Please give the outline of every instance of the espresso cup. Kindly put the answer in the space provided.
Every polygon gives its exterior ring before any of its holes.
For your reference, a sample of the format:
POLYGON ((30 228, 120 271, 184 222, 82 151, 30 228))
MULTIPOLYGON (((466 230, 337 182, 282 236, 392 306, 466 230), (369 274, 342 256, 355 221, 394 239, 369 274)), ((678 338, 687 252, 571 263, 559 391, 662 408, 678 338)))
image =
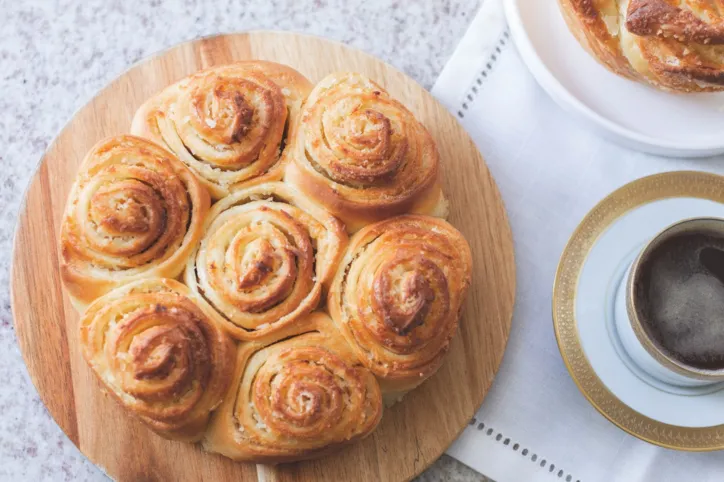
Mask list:
POLYGON ((643 301, 636 296, 636 290, 642 275, 642 268, 650 259, 652 253, 663 243, 677 237, 688 234, 702 234, 724 239, 724 219, 712 218, 693 218, 680 221, 666 228, 649 241, 630 265, 616 293, 614 314, 616 330, 624 349, 634 363, 642 370, 659 381, 671 385, 683 387, 700 387, 724 381, 724 369, 707 369, 688 365, 666 352, 647 331, 640 316, 641 310, 637 304, 643 301))

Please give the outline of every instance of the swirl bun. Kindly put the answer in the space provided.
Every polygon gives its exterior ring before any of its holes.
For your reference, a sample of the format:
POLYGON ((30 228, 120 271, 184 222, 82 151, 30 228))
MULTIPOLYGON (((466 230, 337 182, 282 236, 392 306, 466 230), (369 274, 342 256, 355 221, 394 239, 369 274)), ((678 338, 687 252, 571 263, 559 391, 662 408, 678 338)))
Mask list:
POLYGON ((670 0, 559 0, 567 23, 581 44, 604 65, 617 74, 636 80, 648 83, 658 88, 679 92, 724 91, 724 21, 721 2, 703 2, 699 0, 684 0, 675 2, 670 0))
POLYGON ((325 207, 345 222, 349 231, 354 232, 364 225, 393 215, 409 212, 446 216, 448 207, 438 183, 439 155, 433 140, 428 132, 402 104, 392 99, 384 89, 361 74, 351 73, 338 73, 326 77, 314 88, 304 108, 293 161, 288 165, 285 180, 325 207))
POLYGON ((314 313, 296 323, 293 333, 287 332, 283 338, 241 344, 231 387, 222 404, 213 416, 204 444, 207 450, 220 453, 233 459, 261 463, 280 463, 314 458, 360 439, 371 433, 380 421, 383 408, 379 387, 373 375, 361 365, 325 314, 314 313))
POLYGON ((141 106, 133 120, 131 132, 153 140, 171 150, 200 177, 215 199, 220 199, 247 183, 278 180, 282 178, 285 161, 282 155, 285 145, 292 143, 300 109, 312 86, 308 80, 292 68, 271 62, 257 61, 244 61, 200 71, 170 86, 141 106))
POLYGON ((417 215, 408 215, 389 219, 366 227, 353 236, 331 287, 328 300, 328 309, 337 326, 365 366, 376 375, 387 398, 414 388, 438 369, 457 329, 459 313, 471 278, 472 261, 470 249, 462 234, 442 219, 417 215))
POLYGON ((159 434, 167 438, 186 441, 198 441, 206 429, 210 412, 218 406, 228 386, 228 381, 233 370, 234 344, 214 320, 215 314, 204 301, 194 297, 183 285, 173 280, 157 278, 139 281, 120 287, 94 302, 84 314, 80 324, 81 344, 84 357, 105 388, 128 410, 159 434))
POLYGON ((195 292, 203 296, 225 319, 227 328, 237 339, 248 340, 266 336, 294 322, 319 306, 324 283, 330 283, 347 241, 347 236, 338 220, 307 199, 291 187, 281 183, 266 183, 240 190, 216 203, 208 215, 203 236, 198 248, 190 258, 185 275, 186 284, 195 292))
POLYGON ((146 140, 131 136, 118 136, 101 141, 86 155, 68 199, 60 234, 61 276, 74 304, 79 310, 96 298, 122 284, 142 278, 157 277, 177 277, 183 270, 188 256, 200 237, 204 218, 209 208, 209 195, 188 169, 166 150, 146 140))

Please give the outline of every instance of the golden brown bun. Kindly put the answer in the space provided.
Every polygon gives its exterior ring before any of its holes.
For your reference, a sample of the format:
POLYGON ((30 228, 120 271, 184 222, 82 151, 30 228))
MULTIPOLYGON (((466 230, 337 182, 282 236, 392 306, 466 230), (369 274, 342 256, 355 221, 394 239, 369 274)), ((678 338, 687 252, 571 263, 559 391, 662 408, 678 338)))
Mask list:
POLYGON ((235 348, 231 340, 213 318, 217 316, 205 302, 192 295, 186 287, 174 280, 156 278, 140 281, 120 287, 97 300, 84 313, 80 325, 80 339, 84 357, 101 383, 129 412, 138 417, 153 430, 166 438, 185 441, 198 441, 205 431, 211 411, 217 407, 226 392, 233 369, 235 348))
POLYGON ((617 74, 636 80, 648 83, 660 89, 687 93, 694 92, 719 91, 724 89, 724 30, 723 7, 719 0, 713 2, 692 0, 559 0, 563 14, 572 32, 583 46, 604 65, 617 74))
POLYGON ((204 220, 210 204, 209 194, 187 168, 170 153, 152 142, 133 136, 118 136, 101 141, 87 155, 80 168, 68 198, 60 235, 61 275, 65 286, 74 304, 79 311, 96 298, 125 283, 144 278, 157 277, 173 278, 182 273, 190 253, 200 238, 204 220))
POLYGON ((230 389, 219 409, 214 414, 204 441, 205 448, 236 460, 270 464, 295 461, 318 457, 369 435, 379 423, 383 408, 380 389, 373 375, 361 365, 327 316, 321 313, 314 313, 296 323, 293 332, 279 333, 277 338, 244 343, 240 345, 230 389))
POLYGON ((198 175, 215 199, 222 198, 242 186, 250 183, 281 180, 286 157, 281 149, 293 142, 302 103, 312 89, 312 84, 296 70, 277 63, 262 61, 244 61, 207 69, 193 74, 170 86, 143 104, 137 112, 132 123, 131 132, 153 140, 173 152, 198 175))
POLYGON ((345 223, 349 231, 353 232, 365 225, 394 215, 411 212, 447 217, 448 207, 438 182, 439 156, 434 141, 428 132, 402 104, 392 99, 384 89, 369 79, 357 73, 336 73, 326 77, 315 87, 305 104, 293 157, 286 170, 285 181, 297 187, 308 196, 328 209, 345 223))
POLYGON ((444 220, 428 216, 406 215, 387 220, 365 227, 353 236, 333 282, 328 299, 328 309, 337 326, 365 366, 376 375, 385 394, 400 394, 417 386, 439 368, 457 328, 459 315, 471 277, 472 262, 470 248, 462 234, 444 220))
POLYGON ((303 317, 319 305, 324 285, 330 283, 347 243, 347 237, 341 222, 288 185, 277 182, 261 184, 240 190, 219 201, 212 207, 206 220, 203 237, 197 249, 190 257, 184 280, 192 291, 200 294, 224 317, 227 330, 237 339, 249 340, 270 335, 303 317))

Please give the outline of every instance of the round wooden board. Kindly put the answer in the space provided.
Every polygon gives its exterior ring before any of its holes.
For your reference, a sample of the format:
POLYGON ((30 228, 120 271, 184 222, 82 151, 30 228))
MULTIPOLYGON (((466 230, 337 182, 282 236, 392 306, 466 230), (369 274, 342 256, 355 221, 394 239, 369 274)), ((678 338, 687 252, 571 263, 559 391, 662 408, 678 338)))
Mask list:
POLYGON ((17 337, 32 379, 51 415, 80 450, 114 479, 123 481, 190 480, 338 481, 407 480, 420 473, 438 457, 468 423, 487 393, 501 360, 509 333, 515 293, 515 275, 512 237, 498 189, 476 147, 457 121, 422 87, 392 67, 362 52, 319 38, 279 32, 256 32, 207 38, 183 44, 136 65, 105 88, 72 119, 48 149, 28 189, 16 231, 12 272, 12 301, 17 337), (378 429, 366 440, 335 455, 315 461, 273 467, 236 463, 217 455, 206 454, 197 446, 164 440, 122 411, 115 401, 101 393, 100 387, 81 357, 76 326, 79 318, 62 290, 58 267, 57 240, 63 208, 79 163, 90 147, 103 137, 127 132, 134 112, 143 101, 167 85, 199 69, 242 59, 265 59, 288 64, 315 81, 336 70, 360 71, 377 81, 410 108, 433 135, 440 150, 444 188, 453 206, 450 221, 464 233, 472 248, 474 260, 473 281, 459 329, 446 362, 436 375, 386 412, 378 429))

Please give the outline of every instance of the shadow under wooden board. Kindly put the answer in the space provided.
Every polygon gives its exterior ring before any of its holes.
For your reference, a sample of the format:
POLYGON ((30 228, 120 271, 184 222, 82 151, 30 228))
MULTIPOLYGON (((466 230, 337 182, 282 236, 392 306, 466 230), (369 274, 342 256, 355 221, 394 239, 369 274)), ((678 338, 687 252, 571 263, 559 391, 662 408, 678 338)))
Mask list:
POLYGON ((280 32, 255 32, 207 38, 180 45, 138 64, 115 80, 75 115, 47 151, 29 187, 16 231, 12 273, 12 299, 17 337, 32 379, 53 418, 86 456, 118 481, 192 480, 339 481, 406 480, 415 476, 436 460, 464 428, 482 402, 501 361, 509 333, 514 301, 515 273, 511 233, 498 189, 475 145, 453 117, 419 85, 390 66, 362 52, 320 38, 280 32), (452 204, 451 222, 464 233, 471 245, 474 261, 473 281, 459 329, 447 359, 438 373, 386 412, 378 429, 366 440, 321 460, 271 467, 233 462, 220 456, 204 453, 199 447, 162 439, 123 411, 110 397, 106 397, 80 354, 77 325, 79 318, 62 290, 58 269, 57 238, 64 205, 78 166, 87 151, 101 138, 127 132, 134 112, 143 101, 167 85, 199 69, 242 59, 264 59, 291 65, 315 82, 332 71, 347 70, 362 72, 378 82, 409 107, 435 138, 440 152, 444 188, 452 204))

